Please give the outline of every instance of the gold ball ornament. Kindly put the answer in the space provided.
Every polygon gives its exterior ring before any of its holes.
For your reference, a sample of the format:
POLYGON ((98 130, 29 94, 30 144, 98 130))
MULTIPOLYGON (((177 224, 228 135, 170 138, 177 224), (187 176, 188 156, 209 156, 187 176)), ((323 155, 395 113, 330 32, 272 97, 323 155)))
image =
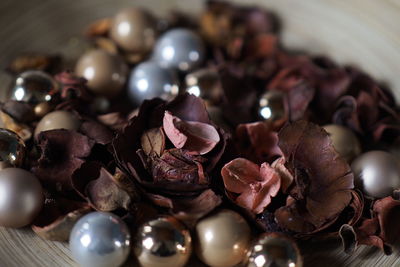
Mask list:
POLYGON ((233 211, 224 209, 205 218, 198 222, 195 229, 198 243, 196 249, 197 256, 206 264, 213 267, 225 267, 234 266, 240 263, 244 260, 251 238, 251 231, 245 219, 237 213, 233 211))
POLYGON ((138 261, 142 267, 154 267, 158 266, 169 267, 179 267, 184 266, 188 261, 192 251, 192 241, 189 231, 182 224, 172 217, 163 217, 147 222, 138 229, 134 243, 134 251, 138 261))
POLYGON ((0 169, 11 167, 21 167, 23 163, 26 153, 26 147, 24 142, 17 134, 12 131, 2 128, 0 128, 0 169))

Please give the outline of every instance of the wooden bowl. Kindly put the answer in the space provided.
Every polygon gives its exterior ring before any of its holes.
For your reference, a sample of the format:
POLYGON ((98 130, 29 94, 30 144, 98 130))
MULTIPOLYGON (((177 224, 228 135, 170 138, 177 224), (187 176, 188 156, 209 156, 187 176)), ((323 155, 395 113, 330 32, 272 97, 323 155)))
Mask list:
MULTIPOLYGON (((392 88, 396 98, 400 100, 400 25, 399 21, 400 5, 397 0, 358 0, 340 1, 328 0, 324 1, 314 0, 303 1, 291 0, 279 1, 243 0, 234 2, 252 3, 267 7, 276 12, 283 22, 282 39, 285 46, 298 50, 303 50, 315 55, 320 54, 328 55, 339 63, 355 65, 366 71, 378 80, 392 88)), ((60 52, 72 61, 79 55, 79 41, 83 28, 89 23, 97 19, 111 16, 121 9, 128 6, 144 6, 160 16, 174 8, 197 15, 204 2, 197 0, 83 0, 79 1, 63 0, 52 1, 34 0, 0 0, 0 69, 4 69, 11 58, 24 51, 60 52)), ((70 256, 67 244, 42 240, 29 229, 15 230, 0 228, 0 266, 10 267, 31 266, 76 266, 70 256)), ((400 258, 398 253, 387 257, 377 250, 370 248, 359 248, 354 255, 349 256, 343 253, 337 243, 319 243, 303 249, 306 266, 385 266, 400 266, 400 258)), ((0 71, 1 95, 7 91, 7 84, 12 78, 0 71)))

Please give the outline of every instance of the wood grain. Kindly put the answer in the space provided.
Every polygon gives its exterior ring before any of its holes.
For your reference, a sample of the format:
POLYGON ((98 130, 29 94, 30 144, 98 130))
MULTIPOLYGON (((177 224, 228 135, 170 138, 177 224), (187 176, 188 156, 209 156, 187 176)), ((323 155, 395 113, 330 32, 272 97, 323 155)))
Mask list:
MULTIPOLYGON (((400 23, 399 19, 400 9, 400 0, 351 0, 347 1, 325 0, 310 0, 306 1, 290 0, 271 1, 261 0, 243 0, 234 2, 257 3, 272 9, 283 19, 282 39, 285 46, 295 49, 305 50, 312 54, 327 54, 342 64, 356 65, 367 71, 377 79, 389 85, 398 99, 400 99, 400 23)), ((83 0, 79 1, 61 0, 54 1, 32 0, 0 0, 0 70, 4 68, 12 57, 23 51, 39 51, 62 52, 72 63, 81 52, 82 42, 79 37, 83 27, 93 20, 111 15, 123 7, 134 5, 147 7, 161 16, 169 10, 177 8, 195 14, 202 6, 202 0, 167 0, 83 0)), ((28 229, 15 230, 0 228, 0 267, 15 267, 27 266, 37 267, 76 266, 70 256, 67 244, 42 240, 28 229)), ((305 258, 305 266, 400 266, 399 248, 392 256, 385 256, 374 248, 360 247, 353 256, 342 253, 339 242, 301 243, 301 248, 305 258)), ((4 73, 0 71, 0 94, 4 95, 10 78, 4 73)), ((132 259, 126 266, 134 266, 132 259)))

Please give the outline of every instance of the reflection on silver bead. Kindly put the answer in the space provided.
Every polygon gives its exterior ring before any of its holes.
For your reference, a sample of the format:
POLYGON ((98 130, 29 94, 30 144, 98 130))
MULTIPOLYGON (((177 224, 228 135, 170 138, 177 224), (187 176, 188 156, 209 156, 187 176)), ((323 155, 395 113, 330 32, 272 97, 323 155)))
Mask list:
POLYGON ((389 153, 384 151, 371 151, 361 155, 354 160, 351 166, 354 174, 355 186, 371 197, 382 198, 391 195, 394 189, 400 188, 400 164, 396 157, 389 153))
POLYGON ((185 266, 191 254, 192 249, 191 238, 189 231, 173 217, 166 217, 150 221, 139 228, 135 239, 134 250, 141 267, 152 267, 156 266, 171 267, 178 267, 185 266))
POLYGON ((259 101, 259 105, 258 112, 260 117, 266 121, 276 121, 285 118, 286 114, 285 113, 284 94, 282 92, 276 91, 268 91, 262 95, 259 101))
POLYGON ((218 73, 215 69, 205 68, 192 72, 186 75, 185 80, 186 91, 189 93, 204 99, 210 100, 214 102, 218 102, 222 95, 222 89, 218 73))
POLYGON ((117 216, 113 214, 104 212, 93 212, 86 215, 77 222, 71 231, 69 244, 72 255, 75 261, 82 266, 89 267, 112 267, 122 265, 128 257, 130 250, 130 235, 129 230, 125 223, 117 216))
POLYGON ((205 56, 205 49, 202 40, 192 31, 185 29, 174 29, 167 32, 159 38, 155 46, 153 57, 156 61, 167 67, 172 67, 186 72, 192 70, 197 67, 199 67, 204 60, 205 56))
POLYGON ((298 248, 295 242, 291 239, 282 234, 278 233, 268 233, 260 236, 253 245, 250 250, 248 254, 248 267, 300 267, 303 265, 301 256, 298 248))
POLYGON ((156 62, 152 61, 148 61, 140 64, 132 71, 130 76, 129 83, 128 93, 131 100, 135 105, 140 105, 144 99, 151 99, 155 97, 160 97, 166 99, 179 93, 178 82, 177 78, 173 70, 161 66, 156 62))
POLYGON ((16 78, 15 82, 10 91, 10 100, 22 101, 27 102, 33 104, 38 104, 44 102, 51 102, 59 91, 59 87, 56 81, 48 74, 42 71, 34 70, 30 71, 26 71, 22 73, 16 78))
POLYGON ((26 151, 26 147, 24 141, 15 133, 11 131, 6 129, 0 128, 0 169, 8 167, 20 167, 23 163, 25 157, 26 151))

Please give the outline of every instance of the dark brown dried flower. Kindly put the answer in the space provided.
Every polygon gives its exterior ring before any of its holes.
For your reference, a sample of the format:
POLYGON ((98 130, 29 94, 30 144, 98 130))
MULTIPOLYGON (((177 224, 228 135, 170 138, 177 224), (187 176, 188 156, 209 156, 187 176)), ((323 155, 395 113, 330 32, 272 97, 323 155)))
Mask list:
POLYGON ((27 53, 19 55, 11 61, 7 69, 14 74, 17 74, 29 70, 40 70, 48 72, 53 73, 57 72, 61 64, 61 57, 57 55, 50 55, 34 53, 27 53))
POLYGON ((276 218, 279 225, 284 228, 297 233, 300 235, 319 232, 333 224, 340 214, 350 203, 352 199, 353 175, 349 166, 345 160, 339 157, 332 145, 328 134, 320 127, 314 124, 304 121, 298 121, 287 126, 282 129, 279 134, 279 145, 287 161, 285 165, 294 178, 294 184, 290 191, 286 206, 282 207, 275 211, 276 218))
POLYGON ((129 123, 113 141, 113 147, 117 163, 122 170, 132 177, 139 185, 145 196, 158 206, 169 208, 174 214, 178 214, 187 219, 198 217, 214 208, 221 201, 210 188, 211 174, 215 166, 218 162, 225 148, 226 137, 222 130, 212 124, 208 116, 204 102, 199 98, 188 94, 184 94, 167 103, 160 99, 154 99, 143 103, 140 108, 139 114, 131 119, 129 123), (206 200, 203 194, 208 195, 206 200))

